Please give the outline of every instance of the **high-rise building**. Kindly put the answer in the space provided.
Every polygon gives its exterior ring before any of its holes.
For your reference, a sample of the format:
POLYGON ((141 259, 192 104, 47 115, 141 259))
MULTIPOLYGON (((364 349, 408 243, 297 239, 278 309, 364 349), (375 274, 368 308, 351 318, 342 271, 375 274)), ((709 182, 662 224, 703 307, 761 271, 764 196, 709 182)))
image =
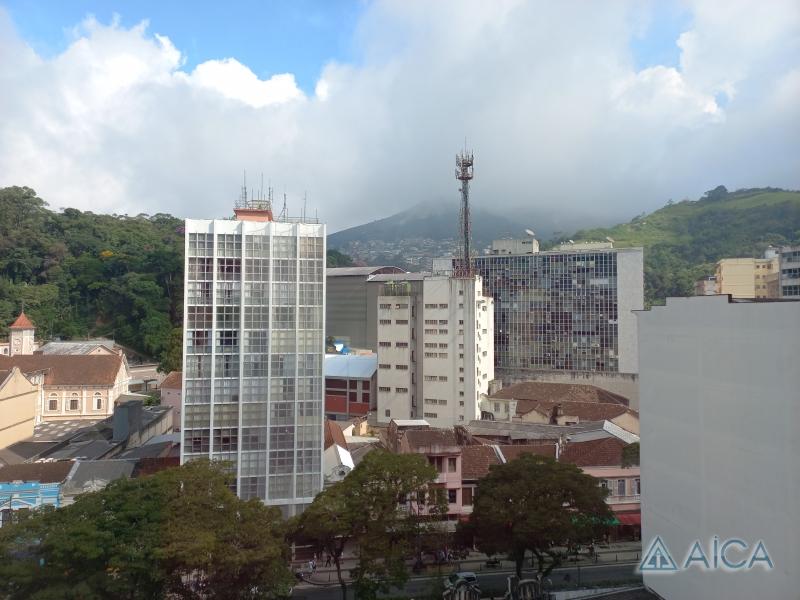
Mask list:
POLYGON ((407 273, 374 275, 368 282, 368 298, 377 305, 378 384, 377 399, 377 418, 379 422, 407 419, 424 419, 434 427, 448 427, 480 418, 482 400, 489 392, 489 384, 494 380, 493 333, 493 301, 482 293, 481 277, 407 273))
POLYGON ((642 537, 645 560, 644 584, 665 599, 796 598, 800 587, 800 502, 800 371, 796 368, 800 347, 800 301, 745 301, 724 296, 669 298, 664 305, 639 314, 642 511, 642 537), (675 563, 675 569, 653 553, 657 536, 675 563), (771 558, 773 569, 763 560, 751 561, 760 541, 771 558), (698 560, 697 542, 708 562, 698 560), (696 558, 687 566, 687 557, 696 558), (660 565, 666 572, 655 572, 660 565))
POLYGON ((800 298, 800 246, 787 246, 782 248, 778 251, 779 293, 778 297, 785 298, 800 298))
MULTIPOLYGON (((506 381, 521 380, 543 371, 573 371, 634 374, 638 372, 636 319, 632 311, 643 309, 643 252, 641 248, 614 249, 611 243, 573 243, 561 245, 554 250, 540 252, 536 239, 500 240, 493 242, 490 253, 474 258, 474 269, 483 279, 484 293, 494 299, 494 347, 496 375, 506 381)), ((448 269, 450 259, 436 260, 434 269, 448 269)))
POLYGON ((203 457, 232 462, 236 480, 236 491, 241 498, 258 498, 268 504, 279 506, 286 516, 298 513, 322 488, 324 312, 325 284, 325 227, 312 219, 292 220, 285 218, 275 221, 268 203, 243 200, 235 210, 236 220, 186 220, 183 398, 181 462, 203 457))

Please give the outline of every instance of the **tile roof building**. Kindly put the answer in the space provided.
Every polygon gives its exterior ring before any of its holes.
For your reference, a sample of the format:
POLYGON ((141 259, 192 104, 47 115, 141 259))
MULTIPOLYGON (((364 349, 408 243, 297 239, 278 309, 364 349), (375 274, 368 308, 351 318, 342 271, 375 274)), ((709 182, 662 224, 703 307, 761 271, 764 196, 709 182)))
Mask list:
POLYGON ((9 332, 8 340, 4 342, 0 342, 0 356, 5 356, 26 355, 31 354, 38 349, 38 345, 35 339, 35 326, 23 311, 22 311, 12 324, 8 326, 9 332))
POLYGON ((11 522, 15 512, 19 510, 30 510, 46 505, 57 507, 61 506, 61 487, 76 464, 72 461, 21 464, 7 466, 0 469, 0 527, 11 522))
POLYGON ((130 376, 126 358, 119 355, 55 355, 33 354, 7 357, 0 356, 0 370, 18 367, 39 389, 39 396, 36 403, 36 422, 79 419, 94 420, 103 418, 113 413, 114 406, 120 395, 127 393, 130 376))

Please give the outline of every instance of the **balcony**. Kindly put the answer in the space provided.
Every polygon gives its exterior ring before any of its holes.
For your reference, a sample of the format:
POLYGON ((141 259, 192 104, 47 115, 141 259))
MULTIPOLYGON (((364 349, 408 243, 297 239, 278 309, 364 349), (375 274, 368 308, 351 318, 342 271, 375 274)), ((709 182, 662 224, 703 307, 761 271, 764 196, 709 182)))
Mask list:
POLYGON ((633 495, 609 495, 606 499, 606 504, 623 504, 640 503, 640 494, 635 494, 633 495))

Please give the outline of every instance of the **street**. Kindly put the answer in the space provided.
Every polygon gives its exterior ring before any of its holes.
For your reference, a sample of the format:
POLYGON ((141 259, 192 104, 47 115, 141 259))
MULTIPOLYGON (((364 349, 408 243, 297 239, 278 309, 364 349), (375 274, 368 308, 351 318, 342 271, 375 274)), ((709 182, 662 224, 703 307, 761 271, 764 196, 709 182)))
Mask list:
MULTIPOLYGON (((639 576, 634 572, 637 563, 626 563, 628 564, 588 565, 579 567, 568 567, 556 569, 551 573, 550 578, 556 586, 563 583, 568 574, 570 583, 577 584, 578 580, 583 584, 587 584, 620 580, 626 582, 639 576)), ((315 586, 311 584, 303 584, 295 588, 292 598, 299 600, 341 600, 341 592, 338 585, 326 586, 315 586)), ((513 573, 509 571, 500 572, 482 572, 478 574, 478 581, 482 591, 498 591, 505 588, 507 577, 513 573)), ((402 591, 394 591, 392 595, 403 593, 412 598, 417 594, 423 594, 429 592, 436 577, 411 578, 402 591)), ((523 577, 527 574, 533 575, 533 571, 523 571, 523 577)))

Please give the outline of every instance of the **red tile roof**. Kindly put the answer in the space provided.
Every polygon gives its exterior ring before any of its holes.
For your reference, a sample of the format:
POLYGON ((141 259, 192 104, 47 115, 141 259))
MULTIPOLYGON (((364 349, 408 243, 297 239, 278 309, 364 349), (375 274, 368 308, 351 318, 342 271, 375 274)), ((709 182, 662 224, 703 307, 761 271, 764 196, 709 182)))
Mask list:
POLYGON ((566 401, 614 403, 618 404, 629 405, 629 400, 623 396, 613 393, 592 385, 582 384, 551 383, 531 381, 516 384, 502 389, 491 396, 492 398, 539 401, 545 401, 562 402, 566 401))
POLYGON ((11 326, 9 326, 9 329, 31 329, 35 328, 34 324, 30 320, 25 314, 23 310, 11 326))
POLYGON ((615 437, 609 437, 600 439, 580 442, 569 442, 561 452, 558 461, 575 464, 580 467, 603 466, 622 466, 622 451, 626 444, 621 440, 615 437))
POLYGON ((549 418, 553 412, 553 408, 560 405, 562 414, 569 416, 576 416, 582 421, 592 421, 611 420, 625 413, 638 417, 638 413, 619 403, 572 401, 548 401, 518 400, 516 412, 520 416, 535 411, 549 418))
POLYGON ((481 445, 475 445, 462 447, 462 480, 476 480, 480 479, 488 474, 490 466, 501 463, 495 451, 491 446, 481 445))
POLYGON ((88 385, 110 386, 114 384, 118 373, 123 364, 123 358, 118 355, 18 355, 11 357, 0 356, 0 369, 9 369, 16 365, 23 373, 28 374, 45 370, 44 385, 49 386, 75 385, 79 386, 88 385))
POLYGON ((507 462, 515 459, 525 454, 533 454, 555 458, 555 442, 549 442, 545 444, 527 444, 505 445, 501 445, 500 449, 507 462))
POLYGON ((15 481, 49 483, 58 483, 64 481, 74 465, 74 461, 57 461, 59 462, 39 463, 26 463, 14 465, 10 465, 0 469, 0 482, 11 482, 15 481))
POLYGON ((400 433, 399 447, 415 453, 420 450, 427 450, 434 451, 438 448, 440 449, 458 447, 459 445, 455 434, 452 429, 421 428, 406 430, 400 433))
POLYGON ((160 387, 163 389, 175 389, 180 390, 182 387, 182 371, 171 371, 165 378, 162 382, 160 387))
POLYGON ((345 449, 348 449, 346 440, 342 430, 336 422, 326 419, 324 426, 324 432, 325 436, 324 447, 326 449, 335 444, 345 449))

